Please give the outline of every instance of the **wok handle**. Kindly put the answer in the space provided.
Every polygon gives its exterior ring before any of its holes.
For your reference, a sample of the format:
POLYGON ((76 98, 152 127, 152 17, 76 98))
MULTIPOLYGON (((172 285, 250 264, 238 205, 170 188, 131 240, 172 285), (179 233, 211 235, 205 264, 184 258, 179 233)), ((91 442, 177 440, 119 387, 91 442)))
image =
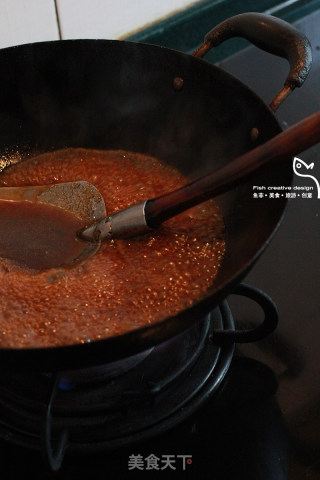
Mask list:
POLYGON ((283 87, 270 104, 270 108, 275 112, 284 100, 296 87, 300 87, 306 79, 312 64, 312 51, 310 43, 306 36, 297 29, 288 23, 276 17, 265 14, 253 12, 249 12, 234 16, 224 21, 215 27, 205 36, 204 43, 197 49, 192 54, 197 57, 203 57, 212 47, 216 47, 226 40, 235 37, 241 37, 249 41, 259 48, 267 52, 287 59, 290 65, 290 70, 283 87))
MULTIPOLYGON (((240 284, 236 288, 231 294, 236 295, 243 296, 252 300, 258 304, 261 308, 263 310, 264 316, 263 322, 257 326, 251 329, 233 330, 215 330, 212 335, 212 341, 220 345, 228 344, 236 342, 237 343, 249 343, 261 340, 274 331, 278 324, 278 311, 276 306, 272 299, 265 293, 259 289, 250 285, 240 284)), ((226 308, 223 304, 220 308, 226 308)))

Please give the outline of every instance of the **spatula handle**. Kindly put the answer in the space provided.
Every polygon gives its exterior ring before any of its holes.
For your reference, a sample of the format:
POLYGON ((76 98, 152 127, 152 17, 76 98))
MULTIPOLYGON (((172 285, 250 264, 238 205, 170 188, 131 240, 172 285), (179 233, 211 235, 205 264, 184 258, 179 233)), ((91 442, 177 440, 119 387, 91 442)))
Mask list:
POLYGON ((272 139, 239 157, 217 170, 176 190, 147 201, 145 208, 145 214, 146 222, 150 227, 154 228, 158 226, 164 221, 193 206, 222 193, 237 185, 240 180, 261 168, 272 163, 290 159, 294 155, 298 154, 320 141, 320 110, 274 137, 272 139))
POLYGON ((79 237, 87 241, 98 242, 115 237, 130 237, 148 232, 152 228, 156 228, 163 222, 187 209, 224 192, 238 185, 243 178, 248 177, 254 172, 275 162, 287 161, 293 156, 320 142, 320 110, 274 137, 270 140, 230 162, 226 165, 215 171, 176 190, 152 199, 131 206, 108 217, 103 218, 97 222, 86 227, 79 233, 79 237))

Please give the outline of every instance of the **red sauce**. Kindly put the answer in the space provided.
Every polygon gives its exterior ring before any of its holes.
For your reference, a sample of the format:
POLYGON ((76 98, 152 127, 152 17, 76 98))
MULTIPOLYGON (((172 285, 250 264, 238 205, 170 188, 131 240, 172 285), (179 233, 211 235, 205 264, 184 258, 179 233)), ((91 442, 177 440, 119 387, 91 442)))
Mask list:
MULTIPOLYGON (((82 343, 119 334, 160 321, 179 312, 202 298, 215 279, 225 252, 223 219, 217 206, 212 200, 191 209, 166 222, 156 230, 146 235, 126 240, 117 239, 106 242, 96 254, 84 263, 68 268, 53 268, 40 271, 26 268, 8 259, 0 259, 0 347, 37 347, 82 343)), ((79 149, 68 149, 40 155, 7 168, 0 176, 0 186, 42 185, 80 180, 89 181, 97 187, 104 199, 109 214, 146 199, 154 197, 185 184, 187 179, 171 167, 162 164, 154 158, 123 151, 103 151, 79 149)))

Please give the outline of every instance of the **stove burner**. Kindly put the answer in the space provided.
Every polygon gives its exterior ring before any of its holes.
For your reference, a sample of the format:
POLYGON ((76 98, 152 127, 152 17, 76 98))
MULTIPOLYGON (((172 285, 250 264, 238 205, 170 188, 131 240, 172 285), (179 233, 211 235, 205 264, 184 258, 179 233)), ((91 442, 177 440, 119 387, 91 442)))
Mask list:
MULTIPOLYGON (((72 454, 108 451, 156 436, 172 428, 187 418, 208 400, 219 387, 230 366, 235 345, 230 339, 232 333, 241 338, 241 331, 235 331, 233 317, 225 300, 220 306, 185 332, 147 351, 129 358, 94 368, 52 375, 40 373, 0 371, 0 407, 2 414, 0 421, 0 437, 16 445, 43 452, 52 470, 59 470, 66 450, 72 454), (226 332, 228 341, 221 345, 216 344, 216 337, 222 339, 226 332)), ((258 301, 265 311, 269 310, 271 320, 258 327, 260 334, 268 332, 276 325, 275 316, 276 310, 271 300, 255 289, 247 293, 244 286, 242 293, 258 301)))

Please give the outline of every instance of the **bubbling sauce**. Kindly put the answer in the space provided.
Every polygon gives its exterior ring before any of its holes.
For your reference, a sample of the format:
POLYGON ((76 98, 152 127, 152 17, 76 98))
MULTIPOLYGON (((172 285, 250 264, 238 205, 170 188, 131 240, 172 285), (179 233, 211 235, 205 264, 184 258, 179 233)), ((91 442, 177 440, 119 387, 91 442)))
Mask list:
MULTIPOLYGON (((120 334, 161 321, 180 312, 205 296, 207 289, 213 284, 225 253, 224 228, 222 216, 214 201, 210 200, 163 223, 161 227, 145 235, 129 239, 116 239, 105 242, 97 253, 85 262, 69 268, 53 268, 41 271, 26 268, 8 259, 0 258, 0 346, 20 348, 57 346, 88 342, 120 334)), ((149 156, 123 151, 97 151, 78 148, 61 150, 33 157, 4 170, 0 176, 0 186, 43 185, 81 180, 85 180, 96 186, 104 199, 108 215, 145 199, 155 197, 184 185, 189 180, 174 169, 149 156)))

